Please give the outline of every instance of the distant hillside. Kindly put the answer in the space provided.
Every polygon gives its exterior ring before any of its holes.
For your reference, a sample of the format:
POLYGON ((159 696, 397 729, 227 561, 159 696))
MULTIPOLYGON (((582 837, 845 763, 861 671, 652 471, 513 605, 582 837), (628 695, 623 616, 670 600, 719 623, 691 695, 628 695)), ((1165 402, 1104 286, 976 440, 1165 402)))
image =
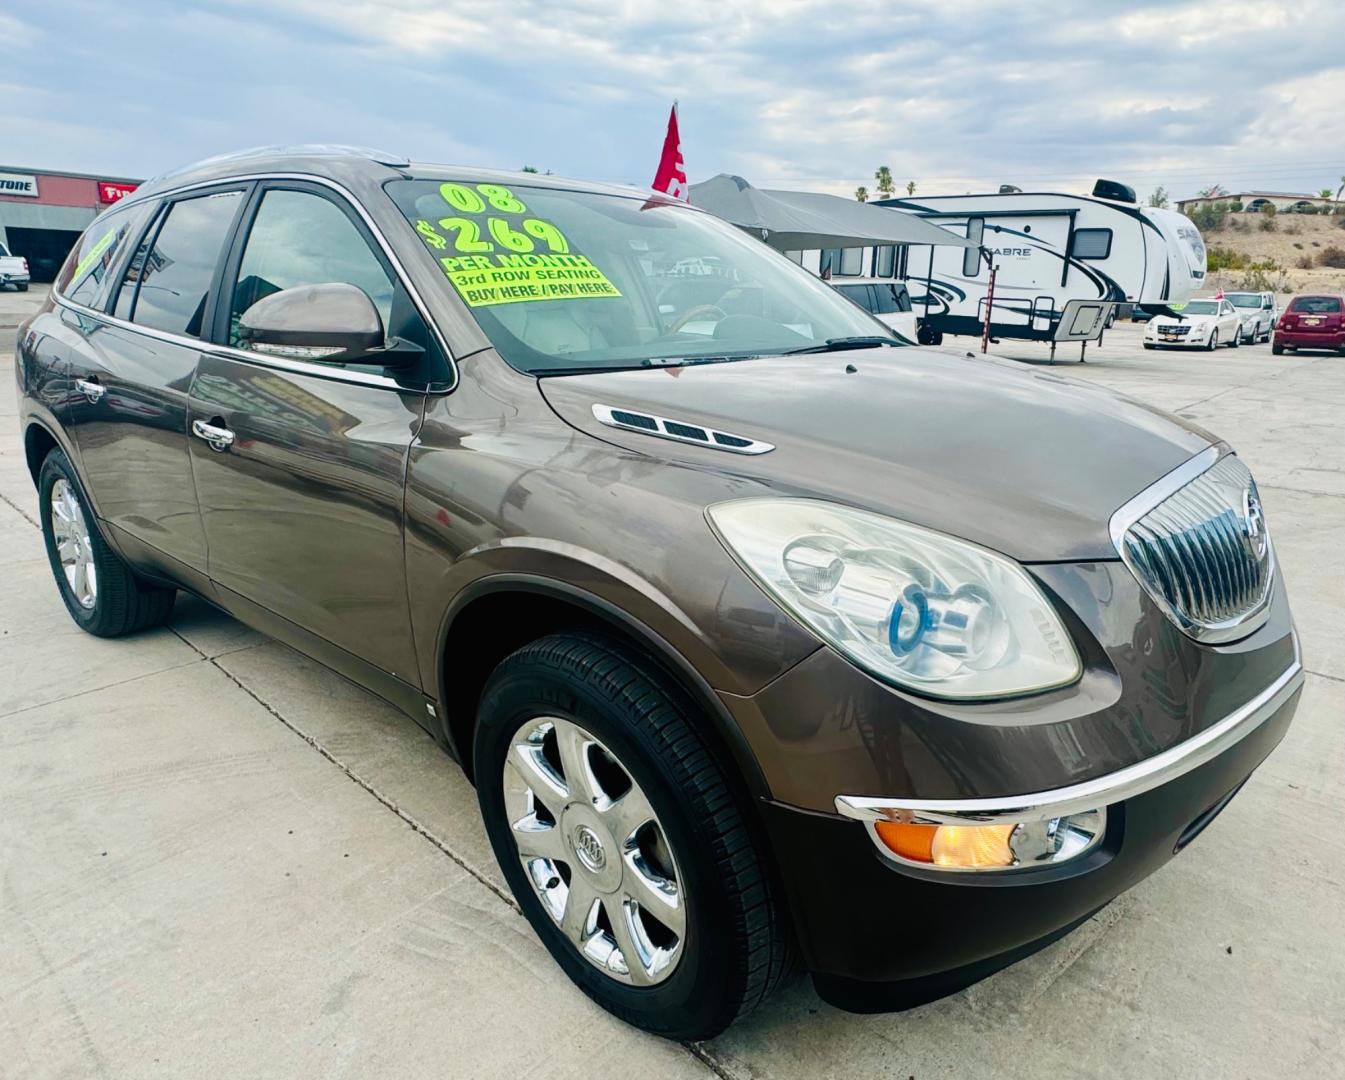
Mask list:
POLYGON ((1345 267, 1336 268, 1319 265, 1322 253, 1334 248, 1345 256, 1345 215, 1276 214, 1272 219, 1257 213, 1229 213, 1220 228, 1201 227, 1210 255, 1211 272, 1208 279, 1209 288, 1247 288, 1262 285, 1253 279, 1259 273, 1251 264, 1261 264, 1260 273, 1268 279, 1267 288, 1283 283, 1285 292, 1326 291, 1345 292, 1345 267), (1215 268, 1218 263, 1232 263, 1225 268, 1215 268), (1272 229, 1264 228, 1267 221, 1272 222, 1272 229))

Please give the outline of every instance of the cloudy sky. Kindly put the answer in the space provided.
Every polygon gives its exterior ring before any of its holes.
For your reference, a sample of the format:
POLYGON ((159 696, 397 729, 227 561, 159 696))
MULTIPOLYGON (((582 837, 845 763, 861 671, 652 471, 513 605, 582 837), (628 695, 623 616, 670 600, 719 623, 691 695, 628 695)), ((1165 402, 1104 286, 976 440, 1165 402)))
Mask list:
POLYGON ((41 0, 0 6, 0 165, 144 176, 221 151, 262 144, 329 141, 377 146, 421 159, 515 168, 527 163, 562 174, 646 185, 652 178, 670 102, 680 98, 684 153, 692 182, 728 170, 765 186, 850 192, 882 163, 922 193, 960 192, 1004 183, 1083 190, 1098 175, 1122 179, 1144 193, 1161 183, 1178 197, 1217 181, 1230 188, 1335 189, 1345 169, 1345 7, 1339 0, 1235 0, 1162 3, 946 0, 661 0, 95 0, 41 0))

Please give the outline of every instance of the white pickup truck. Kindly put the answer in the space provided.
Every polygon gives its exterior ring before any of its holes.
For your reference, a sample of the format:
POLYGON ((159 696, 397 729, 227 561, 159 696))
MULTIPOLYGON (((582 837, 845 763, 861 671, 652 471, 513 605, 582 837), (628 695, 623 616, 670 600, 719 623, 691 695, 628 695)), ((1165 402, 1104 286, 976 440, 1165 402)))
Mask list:
POLYGON ((20 293, 29 289, 30 276, 29 268, 26 258, 12 255, 4 244, 0 242, 0 288, 9 285, 14 285, 20 293))

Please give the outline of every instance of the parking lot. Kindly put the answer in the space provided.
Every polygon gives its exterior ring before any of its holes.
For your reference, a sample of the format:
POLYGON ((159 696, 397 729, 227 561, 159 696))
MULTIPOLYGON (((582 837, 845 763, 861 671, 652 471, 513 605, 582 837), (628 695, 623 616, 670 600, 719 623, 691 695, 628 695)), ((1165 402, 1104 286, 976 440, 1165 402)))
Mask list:
MULTIPOLYGON (((997 352, 1030 363, 1038 377, 1093 380, 1190 419, 1232 442, 1256 474, 1297 619, 1309 674, 1297 718, 1284 742, 1218 820, 1183 855, 1054 946, 955 996, 907 1013, 856 1017, 823 1005, 803 979, 713 1043, 686 1047, 625 1028, 574 989, 530 932, 497 872, 469 784, 411 719, 299 655, 183 595, 170 628, 125 640, 95 640, 72 624, 51 581, 14 411, 12 329, 43 295, 0 294, 0 482, 0 1077, 168 1076, 775 1077, 1337 1077, 1345 1073, 1345 402, 1345 358, 1272 355, 1269 344, 1207 352, 1143 352, 1139 327, 1123 322, 1079 365, 1076 347, 1063 347, 1053 367, 1043 346, 1004 344, 997 352)), ((919 934, 917 921, 892 911, 893 935, 919 934)))

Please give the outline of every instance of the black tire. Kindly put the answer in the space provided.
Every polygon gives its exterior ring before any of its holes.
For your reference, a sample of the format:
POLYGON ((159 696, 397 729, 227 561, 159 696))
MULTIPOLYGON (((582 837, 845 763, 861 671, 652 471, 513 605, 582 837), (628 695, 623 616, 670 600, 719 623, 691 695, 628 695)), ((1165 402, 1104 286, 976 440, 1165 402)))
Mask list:
POLYGON ((176 590, 148 582, 136 576, 126 564, 107 544, 100 531, 74 470, 61 450, 53 449, 47 456, 39 472, 38 485, 42 529, 51 568, 62 598, 72 618, 84 630, 98 637, 117 637, 162 625, 172 613, 176 590), (57 482, 66 481, 78 503, 88 532, 92 562, 97 576, 96 594, 91 608, 81 604, 64 573, 54 533, 51 493, 57 482))
POLYGON ((576 632, 550 635, 520 649, 505 659, 489 678, 481 699, 473 753, 479 803, 497 861, 534 930, 569 977, 598 1004, 633 1026, 670 1038, 694 1041, 713 1037, 767 998, 790 971, 792 940, 751 825, 745 800, 726 775, 722 758, 710 748, 692 721, 696 706, 652 662, 618 640, 598 633, 576 632), (685 943, 677 964, 663 982, 640 988, 617 981, 584 958, 542 904, 522 864, 505 808, 503 768, 518 728, 537 717, 555 717, 581 724, 607 748, 648 799, 668 840, 687 899, 685 943))
POLYGON ((1143 343, 1143 348, 1146 350, 1152 350, 1156 347, 1154 345, 1146 342, 1147 343, 1143 343))
POLYGON ((29 288, 28 283, 21 283, 16 285, 19 292, 27 292, 29 288))
POLYGON ((1212 352, 1216 350, 1218 346, 1218 334, 1217 330, 1212 330, 1206 347, 1206 351, 1212 352))
POLYGON ((1273 355, 1278 356, 1283 355, 1284 351, 1284 347, 1278 343, 1274 343, 1272 346, 1272 351, 1273 355))
POLYGON ((1229 347, 1235 349, 1240 347, 1242 343, 1242 332, 1240 328, 1232 334, 1232 339, 1229 343, 1229 347))

